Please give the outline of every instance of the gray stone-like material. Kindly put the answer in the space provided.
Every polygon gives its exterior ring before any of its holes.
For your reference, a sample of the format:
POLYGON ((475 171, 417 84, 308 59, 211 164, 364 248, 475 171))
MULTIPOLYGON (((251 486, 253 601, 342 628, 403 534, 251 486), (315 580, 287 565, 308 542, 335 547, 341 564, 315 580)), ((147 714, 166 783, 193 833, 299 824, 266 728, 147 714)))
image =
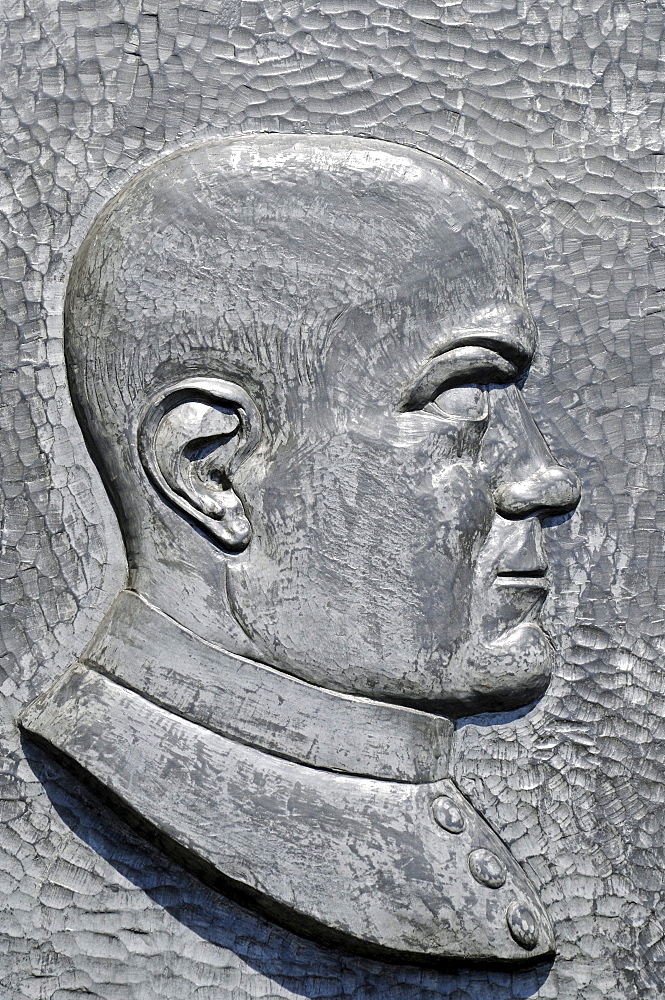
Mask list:
POLYGON ((549 957, 555 951, 552 927, 531 885, 494 833, 469 806, 450 779, 431 783, 393 782, 334 773, 275 758, 179 718, 94 671, 77 664, 65 674, 48 697, 29 710, 27 724, 54 748, 80 764, 119 799, 121 816, 131 807, 138 822, 169 838, 176 847, 174 854, 187 865, 186 848, 198 861, 201 874, 235 890, 294 929, 324 941, 413 961, 444 959, 466 963, 521 962, 549 957), (488 878, 483 867, 472 867, 472 858, 483 851, 504 877, 488 878), (511 918, 515 907, 533 927, 526 938, 511 918))
POLYGON ((64 336, 70 388, 79 421, 119 519, 128 557, 128 584, 78 663, 18 717, 22 728, 79 766, 145 823, 300 932, 416 961, 531 962, 554 953, 554 934, 537 892, 506 849, 450 782, 452 718, 528 705, 548 687, 555 651, 539 620, 550 582, 543 526, 574 511, 580 499, 579 478, 556 462, 529 413, 521 389, 536 345, 536 328, 525 298, 523 259, 514 223, 489 193, 435 157, 394 144, 350 137, 255 135, 187 147, 138 174, 100 213, 76 256, 67 283, 64 336), (504 876, 470 863, 481 850, 504 876))
MULTIPOLYGON (((2 107, 4 248, 3 282, 7 327, 3 339, 3 510, 2 577, 6 759, 3 768, 3 851, 2 984, 7 996, 196 997, 474 997, 652 998, 663 993, 662 870, 663 727, 662 386, 662 4, 586 1, 553 3, 458 3, 354 6, 338 4, 10 3, 3 11, 2 107), (425 971, 354 958, 309 944, 223 900, 134 836, 48 756, 21 746, 12 719, 62 672, 88 641, 125 577, 115 523, 80 438, 66 392, 61 346, 62 278, 74 252, 106 198, 155 155, 210 136, 277 130, 371 135, 428 150, 483 182, 516 217, 525 247, 529 294, 542 341, 525 393, 558 459, 575 467, 584 482, 584 498, 575 519, 558 527, 549 550, 556 584, 545 610, 546 624, 563 648, 553 683, 537 710, 505 727, 492 718, 460 724, 456 739, 462 789, 528 870, 556 924, 559 953, 553 967, 507 973, 425 971)), ((514 927, 530 930, 517 912, 514 927)))
POLYGON ((184 717, 221 734, 285 758, 317 768, 402 781, 428 782, 449 775, 452 723, 443 717, 381 702, 355 698, 312 685, 253 660, 249 660, 202 641, 172 619, 148 605, 135 592, 123 591, 116 599, 97 636, 85 651, 83 662, 184 717))

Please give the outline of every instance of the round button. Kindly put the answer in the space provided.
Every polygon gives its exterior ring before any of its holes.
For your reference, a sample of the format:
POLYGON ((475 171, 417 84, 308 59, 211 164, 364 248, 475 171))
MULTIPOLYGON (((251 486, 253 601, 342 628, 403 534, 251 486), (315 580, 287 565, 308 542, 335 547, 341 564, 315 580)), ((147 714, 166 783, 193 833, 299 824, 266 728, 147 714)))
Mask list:
POLYGON ((536 918, 532 910, 522 903, 512 902, 507 909, 506 916, 508 927, 512 936, 517 943, 527 950, 532 950, 538 942, 539 936, 536 918))
POLYGON ((464 829, 466 825, 466 821, 461 811, 455 802, 447 796, 440 796, 433 801, 432 806, 432 812, 435 820, 440 827, 450 833, 457 834, 461 833, 464 829))
POLYGON ((477 849, 469 855, 468 864, 472 875, 477 882, 490 888, 500 888, 506 881, 506 870, 504 865, 498 857, 490 851, 485 849, 477 849))

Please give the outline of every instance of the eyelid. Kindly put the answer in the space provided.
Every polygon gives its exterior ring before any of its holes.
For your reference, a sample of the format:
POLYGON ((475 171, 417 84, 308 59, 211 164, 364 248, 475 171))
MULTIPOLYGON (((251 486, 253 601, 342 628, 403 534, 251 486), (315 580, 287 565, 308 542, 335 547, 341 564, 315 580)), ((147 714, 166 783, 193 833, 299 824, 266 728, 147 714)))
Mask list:
POLYGON ((429 362, 413 384, 407 389, 400 403, 400 410, 411 410, 420 408, 430 401, 437 390, 441 392, 448 388, 468 383, 499 383, 510 382, 518 377, 519 371, 517 366, 494 351, 481 346, 464 346, 449 351, 436 357, 429 362))

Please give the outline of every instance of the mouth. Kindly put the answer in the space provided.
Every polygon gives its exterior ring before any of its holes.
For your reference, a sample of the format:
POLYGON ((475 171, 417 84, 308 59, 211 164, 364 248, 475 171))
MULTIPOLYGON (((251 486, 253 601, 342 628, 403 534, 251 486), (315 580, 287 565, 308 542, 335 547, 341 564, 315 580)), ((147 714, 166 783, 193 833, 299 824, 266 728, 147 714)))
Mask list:
POLYGON ((516 571, 500 571, 496 573, 495 580, 495 584, 501 587, 511 586, 521 589, 537 589, 546 592, 550 590, 550 582, 546 568, 535 568, 531 569, 516 571))

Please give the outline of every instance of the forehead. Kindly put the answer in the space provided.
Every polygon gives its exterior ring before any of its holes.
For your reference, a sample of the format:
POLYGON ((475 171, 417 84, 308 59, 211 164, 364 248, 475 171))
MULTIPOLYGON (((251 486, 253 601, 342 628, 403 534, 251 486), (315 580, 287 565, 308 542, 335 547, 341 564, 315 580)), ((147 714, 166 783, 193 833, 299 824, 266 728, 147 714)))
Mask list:
MULTIPOLYGON (((434 317, 418 324, 418 340, 426 360, 436 357, 458 347, 473 345, 489 348, 517 365, 519 369, 525 369, 532 360, 537 344, 537 328, 532 315, 522 296, 509 300, 498 300, 485 302, 469 303, 467 313, 458 312, 454 317, 446 317, 440 322, 434 317)), ((413 346, 413 338, 406 337, 403 341, 404 350, 409 351, 413 346)))
MULTIPOLYGON (((76 308, 100 307, 123 332, 123 339, 104 337, 99 349, 135 358, 137 377, 145 378, 147 342, 157 362, 189 354, 197 365, 224 364, 227 374, 289 382, 295 369, 316 388, 320 367, 340 366, 356 380, 370 373, 408 372, 469 329, 484 326, 508 339, 511 322, 506 307, 524 308, 521 253, 513 224, 491 196, 470 180, 425 154, 373 142, 268 137, 230 144, 218 143, 175 156, 136 178, 106 209, 79 257, 89 292, 76 308), (136 317, 136 298, 152 303, 136 317)), ((100 324, 81 322, 84 334, 100 324)))
POLYGON ((503 352, 527 364, 536 347, 536 330, 526 303, 523 255, 515 227, 503 211, 489 200, 457 229, 446 212, 441 219, 434 213, 417 255, 402 255, 399 241, 394 244, 392 268, 400 275, 395 287, 377 288, 376 317, 395 332, 393 349, 397 354, 433 356, 454 343, 480 342, 484 338, 494 339, 503 352))
POLYGON ((493 246, 480 248, 467 244, 457 258, 427 276, 411 273, 407 262, 403 269, 403 282, 394 295, 388 290, 377 289, 376 297, 359 309, 352 309, 338 326, 332 351, 346 376, 361 380, 407 376, 435 357, 457 347, 476 345, 492 349, 522 369, 528 366, 536 347, 537 330, 525 298, 522 257, 518 242, 506 230, 504 241, 492 239, 493 246))
POLYGON ((135 178, 107 208, 98 236, 105 249, 113 229, 131 229, 133 254, 128 254, 125 240, 118 248, 124 267, 133 263, 138 274, 175 259, 200 279, 201 259, 215 264, 222 281, 227 268, 234 272, 231 285, 239 274, 249 288, 259 265, 297 277, 301 284, 316 283, 319 288, 324 274, 350 290, 382 280, 398 284, 405 267, 412 273, 432 274, 444 267, 469 266, 474 257, 497 257, 497 246, 511 237, 511 224, 491 195, 465 176, 427 154, 373 141, 265 136, 208 145, 170 157, 135 178), (149 251, 159 250, 157 259, 149 251))

